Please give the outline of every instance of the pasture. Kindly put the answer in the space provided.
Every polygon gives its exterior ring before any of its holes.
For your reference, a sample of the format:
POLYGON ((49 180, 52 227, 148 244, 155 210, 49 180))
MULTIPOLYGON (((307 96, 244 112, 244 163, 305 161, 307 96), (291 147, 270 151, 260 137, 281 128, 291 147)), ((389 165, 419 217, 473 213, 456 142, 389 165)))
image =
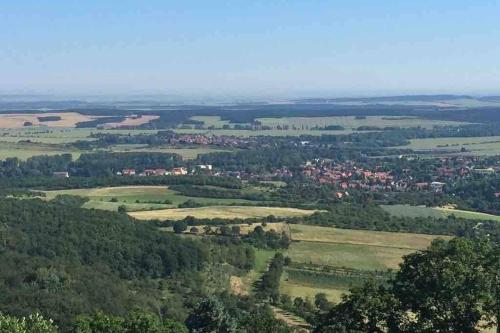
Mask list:
POLYGON ((200 134, 211 135, 224 136, 222 135, 231 136, 243 137, 262 136, 271 136, 278 137, 282 136, 284 137, 288 136, 292 137, 294 136, 311 135, 316 136, 338 134, 350 134, 354 132, 350 130, 344 130, 338 131, 298 129, 280 130, 276 129, 272 130, 258 130, 220 129, 215 129, 211 130, 207 129, 186 129, 178 128, 173 131, 179 134, 200 134))
POLYGON ((149 147, 142 145, 117 145, 110 147, 110 150, 114 152, 151 152, 168 153, 172 153, 177 154, 188 160, 192 159, 196 159, 200 154, 206 154, 216 152, 225 152, 232 151, 229 149, 223 149, 215 148, 207 146, 202 146, 183 148, 173 147, 169 146, 149 147))
POLYGON ((106 129, 84 128, 61 128, 30 127, 26 128, 10 129, 0 128, 0 141, 11 142, 27 141, 52 144, 60 144, 69 143, 81 140, 96 140, 90 137, 93 134, 102 133, 126 135, 151 134, 156 134, 158 130, 137 130, 133 129, 129 130, 119 129, 106 129))
POLYGON ((488 137, 468 137, 446 138, 436 138, 416 139, 410 140, 410 144, 405 147, 415 150, 431 150, 437 153, 448 152, 453 152, 462 153, 461 150, 463 148, 471 154, 478 155, 495 155, 500 154, 500 136, 490 136, 488 137))
POLYGON ((148 220, 155 219, 164 220, 168 219, 173 220, 178 220, 183 219, 188 216, 192 216, 196 218, 218 218, 229 219, 240 218, 240 219, 265 217, 271 215, 278 217, 286 217, 303 216, 313 214, 315 210, 307 210, 292 208, 253 206, 226 206, 220 205, 218 206, 212 206, 193 208, 188 208, 168 209, 149 211, 141 211, 128 213, 134 218, 142 220, 148 220))
POLYGON ((50 200, 54 198, 58 195, 71 195, 89 198, 82 208, 110 210, 116 211, 119 206, 125 206, 128 211, 137 211, 158 209, 175 208, 180 204, 188 200, 193 200, 201 204, 212 205, 223 205, 243 203, 247 204, 252 202, 244 199, 224 199, 183 196, 165 186, 123 186, 119 187, 109 187, 85 189, 75 189, 65 190, 45 191, 46 199, 50 200))
MULTIPOLYGON (((397 269, 403 256, 419 250, 425 249, 437 236, 419 234, 399 233, 342 229, 305 225, 290 225, 291 236, 293 241, 285 254, 291 258, 292 262, 317 265, 325 267, 338 267, 366 271, 384 271, 388 269, 397 269)), ((313 298, 316 293, 324 292, 330 300, 338 301, 341 295, 348 291, 349 281, 340 281, 335 277, 328 279, 303 278, 289 270, 285 271, 280 288, 281 292, 286 293, 293 297, 308 297, 313 298)), ((440 238, 449 239, 446 235, 440 238)))
POLYGON ((418 217, 422 217, 445 218, 450 215, 454 215, 461 218, 479 220, 487 220, 500 221, 500 216, 477 212, 456 209, 445 207, 429 207, 421 206, 399 205, 381 205, 381 207, 392 215, 397 216, 418 217))
MULTIPOLYGON (((424 119, 415 117, 376 116, 366 116, 365 118, 359 119, 353 116, 330 116, 328 117, 294 117, 272 118, 261 118, 257 119, 264 125, 274 128, 286 126, 290 128, 311 129, 315 127, 323 128, 327 126, 336 125, 342 126, 346 130, 354 131, 361 126, 373 126, 381 128, 388 127, 392 127, 409 128, 413 127, 432 128, 435 126, 457 126, 465 123, 450 121, 444 121, 424 119)), ((330 131, 335 134, 338 131, 330 131)))
POLYGON ((80 151, 76 150, 72 150, 64 149, 56 145, 39 143, 20 142, 16 143, 12 142, 0 142, 0 160, 4 160, 7 158, 11 158, 15 157, 21 160, 25 160, 29 158, 34 156, 45 155, 55 155, 68 153, 72 154, 74 160, 80 156, 80 151))
MULTIPOLYGON (((366 272, 385 271, 389 269, 397 269, 402 260, 403 256, 419 250, 425 249, 437 236, 418 234, 369 231, 333 228, 298 224, 274 223, 268 223, 263 229, 268 230, 274 229, 279 232, 284 231, 291 235, 292 242, 288 250, 284 250, 283 254, 290 257, 293 263, 301 265, 314 265, 321 272, 323 268, 343 268, 366 272)), ((340 300, 341 295, 346 293, 353 282, 349 277, 331 276, 326 275, 320 276, 299 274, 301 269, 287 267, 282 277, 280 285, 280 291, 293 297, 308 297, 313 299, 315 294, 322 292, 332 301, 340 300)), ((243 290, 251 290, 251 285, 258 278, 255 270, 242 278, 241 282, 243 290)), ((259 258, 259 270, 262 270, 263 261, 270 261, 274 252, 258 250, 266 255, 259 258)), ((245 234, 260 224, 256 223, 252 225, 240 225, 241 233, 245 234)), ((447 236, 439 236, 444 239, 451 239, 447 236)))

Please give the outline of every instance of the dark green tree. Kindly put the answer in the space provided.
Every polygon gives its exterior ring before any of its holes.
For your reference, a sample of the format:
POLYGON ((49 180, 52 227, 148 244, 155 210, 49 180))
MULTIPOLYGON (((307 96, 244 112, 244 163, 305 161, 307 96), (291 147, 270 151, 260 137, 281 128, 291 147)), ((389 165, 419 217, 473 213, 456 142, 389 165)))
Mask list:
POLYGON ((186 325, 191 333, 232 333, 237 331, 237 324, 234 318, 229 315, 224 306, 216 297, 212 296, 200 302, 186 320, 186 325))

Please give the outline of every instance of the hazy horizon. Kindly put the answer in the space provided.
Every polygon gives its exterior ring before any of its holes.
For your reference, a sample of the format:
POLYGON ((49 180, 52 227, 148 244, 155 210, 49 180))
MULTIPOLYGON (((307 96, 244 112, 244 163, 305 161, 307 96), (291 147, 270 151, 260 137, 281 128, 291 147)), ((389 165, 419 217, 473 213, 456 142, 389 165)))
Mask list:
POLYGON ((30 1, 2 3, 0 18, 3 45, 0 51, 0 94, 38 94, 60 96, 166 95, 201 98, 261 98, 349 97, 430 94, 500 95, 500 53, 498 21, 500 6, 496 1, 422 1, 418 2, 370 1, 238 1, 147 1, 41 1, 30 1))

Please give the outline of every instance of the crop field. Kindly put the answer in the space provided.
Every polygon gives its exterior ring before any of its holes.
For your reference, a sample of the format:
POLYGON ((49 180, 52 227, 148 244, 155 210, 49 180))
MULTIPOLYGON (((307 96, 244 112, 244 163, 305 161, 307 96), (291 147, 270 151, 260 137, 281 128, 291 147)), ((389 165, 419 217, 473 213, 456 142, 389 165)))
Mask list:
POLYGON ((445 151, 458 152, 463 148, 469 152, 476 155, 495 155, 500 154, 500 136, 490 136, 488 137, 468 137, 446 138, 436 138, 416 139, 410 140, 410 144, 404 147, 416 150, 432 150, 437 153, 445 151))
POLYGON ((0 128, 0 141, 11 142, 27 141, 54 144, 60 144, 69 143, 81 140, 96 140, 90 137, 91 134, 103 133, 127 135, 150 134, 156 134, 158 130, 137 130, 133 129, 129 130, 119 129, 106 129, 84 128, 38 128, 31 127, 27 128, 22 128, 12 129, 0 128))
POLYGON ((144 115, 140 117, 128 117, 124 120, 120 122, 115 122, 107 123, 103 126, 106 128, 116 128, 126 126, 137 126, 148 123, 153 120, 157 119, 160 117, 157 115, 144 115))
MULTIPOLYGON (((0 128, 20 128, 33 126, 34 127, 59 127, 68 128, 75 127, 77 123, 95 120, 104 117, 100 116, 92 116, 86 115, 76 112, 62 112, 60 113, 34 113, 30 114, 26 113, 16 114, 0 114, 0 128), (43 121, 43 117, 56 117, 60 118, 47 121, 43 121)), ((111 128, 126 126, 135 126, 147 123, 155 119, 159 118, 159 116, 153 115, 145 115, 141 117, 130 116, 125 118, 122 122, 104 124, 104 127, 111 128)))
POLYGON ((204 123, 203 127, 209 127, 213 126, 215 128, 222 128, 222 126, 226 125, 230 125, 230 122, 226 120, 221 120, 221 116, 194 116, 189 119, 191 119, 196 121, 200 121, 204 123))
POLYGON ((34 126, 61 127, 74 127, 78 122, 82 122, 89 121, 96 119, 97 117, 88 116, 75 112, 66 112, 62 113, 45 113, 23 114, 0 114, 0 128, 20 128, 25 127, 25 123, 30 123, 34 126), (56 116, 61 118, 59 120, 49 121, 40 121, 40 117, 46 117, 48 116, 56 116))
POLYGON ((294 130, 293 129, 285 130, 246 130, 230 129, 226 130, 222 129, 215 129, 211 130, 205 129, 183 129, 179 128, 174 130, 177 134, 196 134, 215 135, 220 136, 224 135, 229 136, 245 137, 260 136, 272 136, 276 137, 283 136, 291 136, 289 137, 307 135, 319 136, 329 134, 329 135, 336 134, 350 134, 354 132, 350 130, 342 130, 338 131, 298 129, 294 130))
POLYGON ((188 208, 168 209, 149 211, 142 211, 129 213, 132 217, 143 220, 157 219, 162 220, 168 219, 175 220, 179 220, 191 215, 196 218, 224 218, 228 219, 233 218, 242 218, 240 219, 265 217, 271 215, 279 217, 296 216, 303 216, 313 214, 315 210, 305 210, 293 208, 273 207, 249 206, 211 206, 195 208, 188 208))
POLYGON ((300 242, 294 242, 290 247, 287 253, 293 260, 297 262, 338 267, 344 267, 362 270, 384 270, 390 268, 397 268, 401 260, 402 256, 415 251, 414 249, 379 246, 360 244, 317 242, 302 241, 300 242))
POLYGON ((424 217, 445 218, 450 215, 454 215, 458 217, 469 219, 485 220, 489 220, 500 221, 500 216, 483 213, 449 208, 441 207, 409 206, 411 205, 382 205, 381 207, 392 215, 397 216, 420 217, 424 217))
POLYGON ((73 189, 67 190, 45 191, 46 197, 49 200, 54 198, 58 195, 72 195, 90 198, 83 206, 83 208, 91 208, 116 211, 119 206, 125 206, 128 211, 137 211, 158 209, 175 208, 180 204, 188 200, 193 200, 201 204, 211 205, 246 204, 252 203, 252 201, 241 199, 225 199, 194 197, 190 197, 177 194, 177 192, 170 190, 165 186, 124 186, 120 187, 110 187, 87 189, 73 189))
MULTIPOLYGON (((270 126, 274 128, 285 126, 310 129, 317 126, 321 128, 326 126, 335 125, 340 125, 346 130, 355 130, 361 126, 374 126, 382 128, 387 127, 395 127, 408 128, 412 127, 433 128, 434 126, 455 125, 457 126, 465 123, 450 121, 444 121, 423 119, 414 117, 374 116, 368 116, 363 119, 357 119, 353 116, 333 116, 329 117, 295 117, 273 118, 260 118, 258 119, 263 125, 270 126)), ((336 131, 331 132, 336 133, 336 131)))
POLYGON ((74 159, 78 158, 80 155, 80 151, 76 150, 71 150, 63 149, 55 145, 48 144, 26 143, 0 142, 0 160, 3 160, 7 158, 17 157, 21 160, 25 160, 29 158, 34 156, 45 155, 55 155, 68 153, 72 154, 74 159))
MULTIPOLYGON (((322 292, 332 301, 339 301, 342 294, 347 293, 350 286, 357 281, 347 276, 321 275, 323 268, 343 268, 366 272, 386 271, 388 269, 397 269, 403 256, 428 247, 437 236, 418 234, 382 232, 332 228, 279 222, 280 223, 269 223, 263 228, 267 231, 272 229, 278 232, 284 231, 291 234, 292 242, 288 250, 284 250, 283 254, 290 257, 294 264, 313 265, 318 268, 320 275, 314 275, 301 274, 301 269, 287 267, 282 277, 280 285, 280 291, 293 297, 308 297, 313 299, 316 294, 322 292)), ((263 271, 275 252, 269 251, 257 250, 257 268, 242 278, 237 286, 246 293, 251 292, 252 285, 263 271)), ((241 233, 244 234, 261 224, 255 223, 251 225, 240 225, 241 233)), ((444 239, 451 239, 447 236, 438 236, 444 239)), ((202 225, 197 227, 202 230, 202 225)))
POLYGON ((291 225, 291 232, 293 240, 302 241, 336 243, 357 245, 378 246, 413 250, 426 248, 435 237, 430 235, 408 233, 356 230, 314 226, 296 224, 298 225, 291 225))
MULTIPOLYGON (((418 234, 400 233, 355 230, 303 225, 291 225, 290 230, 293 241, 285 254, 291 258, 292 262, 332 267, 340 267, 364 271, 384 271, 388 269, 397 269, 404 255, 426 248, 436 236, 418 234)), ((313 298, 316 293, 324 292, 330 300, 338 301, 341 295, 347 292, 349 283, 336 279, 319 281, 313 278, 301 278, 287 270, 282 279, 281 292, 286 293, 294 297, 308 297, 313 298)), ((440 238, 449 239, 446 235, 440 238)))
POLYGON ((142 145, 115 145, 117 146, 112 146, 110 150, 114 152, 151 152, 168 153, 172 153, 180 155, 185 159, 195 159, 201 154, 206 154, 216 152, 223 152, 232 151, 229 149, 220 149, 206 146, 202 146, 186 148, 182 148, 163 146, 153 148, 142 145))

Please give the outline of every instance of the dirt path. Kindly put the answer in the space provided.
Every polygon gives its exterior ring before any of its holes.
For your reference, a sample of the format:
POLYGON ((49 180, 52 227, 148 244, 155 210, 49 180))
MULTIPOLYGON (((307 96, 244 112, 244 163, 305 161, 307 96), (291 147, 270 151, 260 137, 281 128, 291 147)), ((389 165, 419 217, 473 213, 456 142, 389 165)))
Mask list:
POLYGON ((301 318, 294 315, 285 311, 285 310, 272 306, 272 309, 276 319, 281 320, 286 323, 289 327, 296 329, 300 332, 308 333, 311 332, 311 326, 301 318))

